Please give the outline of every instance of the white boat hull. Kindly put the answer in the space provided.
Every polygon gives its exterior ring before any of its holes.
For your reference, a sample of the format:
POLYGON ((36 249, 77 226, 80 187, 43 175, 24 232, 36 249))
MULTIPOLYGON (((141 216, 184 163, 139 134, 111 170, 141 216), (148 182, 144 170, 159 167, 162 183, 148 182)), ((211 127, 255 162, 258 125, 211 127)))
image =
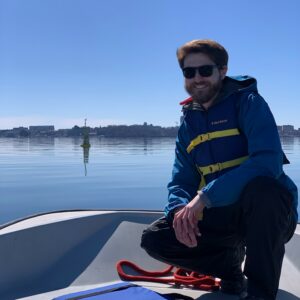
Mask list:
MULTIPOLYGON (((120 281, 115 266, 116 262, 122 259, 130 260, 147 269, 152 270, 163 269, 165 265, 149 257, 144 250, 139 247, 142 230, 153 221, 162 216, 162 212, 140 211, 78 211, 76 212, 57 212, 34 217, 13 224, 0 230, 0 299, 51 299, 61 295, 97 287, 114 282, 120 281)), ((300 300, 300 229, 298 224, 297 232, 287 245, 279 291, 277 299, 300 300)), ((136 282, 162 293, 179 292, 199 300, 207 292, 189 289, 174 289, 170 286, 161 284, 145 282, 136 282)), ((210 295, 210 299, 235 299, 235 297, 225 296, 218 292, 210 295)))

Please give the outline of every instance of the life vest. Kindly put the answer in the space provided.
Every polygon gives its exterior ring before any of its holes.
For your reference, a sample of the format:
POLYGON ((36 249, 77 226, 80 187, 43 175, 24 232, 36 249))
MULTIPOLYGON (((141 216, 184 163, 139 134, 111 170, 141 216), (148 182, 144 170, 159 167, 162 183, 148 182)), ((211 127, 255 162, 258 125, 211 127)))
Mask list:
POLYGON ((248 147, 247 140, 244 134, 240 131, 238 121, 238 94, 233 94, 223 101, 216 104, 205 111, 199 110, 186 110, 184 113, 183 123, 184 121, 189 135, 190 141, 186 150, 192 157, 198 170, 201 175, 200 189, 208 183, 229 171, 237 167, 248 158, 248 147))

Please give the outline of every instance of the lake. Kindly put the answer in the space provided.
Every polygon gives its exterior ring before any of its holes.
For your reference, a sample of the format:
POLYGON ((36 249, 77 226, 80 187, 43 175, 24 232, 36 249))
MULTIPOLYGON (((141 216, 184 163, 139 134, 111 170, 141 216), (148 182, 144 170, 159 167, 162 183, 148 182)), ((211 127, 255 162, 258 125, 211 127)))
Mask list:
MULTIPOLYGON (((92 147, 88 150, 81 148, 82 140, 77 138, 34 138, 28 139, 0 138, 0 224, 30 215, 48 211, 71 209, 151 209, 162 210, 167 200, 167 191, 166 186, 171 176, 174 154, 175 138, 136 138, 128 139, 95 137, 90 140, 92 147)), ((282 138, 283 149, 291 163, 283 168, 300 188, 300 138, 282 138)))

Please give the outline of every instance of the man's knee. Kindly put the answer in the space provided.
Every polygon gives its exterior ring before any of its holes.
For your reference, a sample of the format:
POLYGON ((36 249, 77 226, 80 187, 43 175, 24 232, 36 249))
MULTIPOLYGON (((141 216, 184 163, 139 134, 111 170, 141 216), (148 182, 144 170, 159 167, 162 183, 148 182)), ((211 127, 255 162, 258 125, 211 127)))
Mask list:
POLYGON ((276 206, 276 202, 281 205, 282 198, 289 198, 289 192, 275 179, 270 177, 262 176, 258 176, 253 179, 247 184, 242 193, 241 198, 245 200, 246 199, 250 200, 251 202, 256 204, 260 206, 264 206, 265 205, 269 207, 271 200, 272 204, 276 206))
POLYGON ((289 227, 291 214, 292 201, 292 197, 288 190, 283 186, 274 178, 266 177, 257 177, 248 183, 241 196, 242 211, 244 212, 244 223, 250 225, 251 230, 254 230, 263 234, 267 231, 276 232, 277 237, 283 235, 285 231, 287 231, 289 227))
POLYGON ((165 240, 164 236, 163 236, 166 231, 170 230, 170 228, 165 218, 161 218, 153 223, 147 228, 144 230, 141 239, 141 247, 147 251, 148 253, 153 252, 157 252, 159 247, 163 244, 165 240))
POLYGON ((265 176, 257 176, 249 182, 246 186, 244 190, 244 192, 259 193, 261 194, 263 192, 272 192, 277 190, 279 184, 277 180, 273 178, 265 176))
POLYGON ((152 247, 156 244, 155 239, 155 234, 153 234, 153 232, 148 226, 143 232, 141 239, 141 247, 146 250, 147 250, 152 247))

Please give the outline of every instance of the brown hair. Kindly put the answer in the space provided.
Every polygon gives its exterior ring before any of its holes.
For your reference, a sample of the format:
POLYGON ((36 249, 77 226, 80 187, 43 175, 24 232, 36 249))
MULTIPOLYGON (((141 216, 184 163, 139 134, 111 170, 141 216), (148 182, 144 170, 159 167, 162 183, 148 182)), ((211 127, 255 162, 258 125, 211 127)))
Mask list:
POLYGON ((177 57, 180 67, 183 68, 184 64, 184 60, 188 54, 195 53, 202 53, 206 55, 220 67, 218 68, 222 68, 223 66, 227 66, 228 62, 228 54, 224 47, 218 43, 212 40, 193 40, 189 42, 188 42, 179 48, 177 50, 177 57))

